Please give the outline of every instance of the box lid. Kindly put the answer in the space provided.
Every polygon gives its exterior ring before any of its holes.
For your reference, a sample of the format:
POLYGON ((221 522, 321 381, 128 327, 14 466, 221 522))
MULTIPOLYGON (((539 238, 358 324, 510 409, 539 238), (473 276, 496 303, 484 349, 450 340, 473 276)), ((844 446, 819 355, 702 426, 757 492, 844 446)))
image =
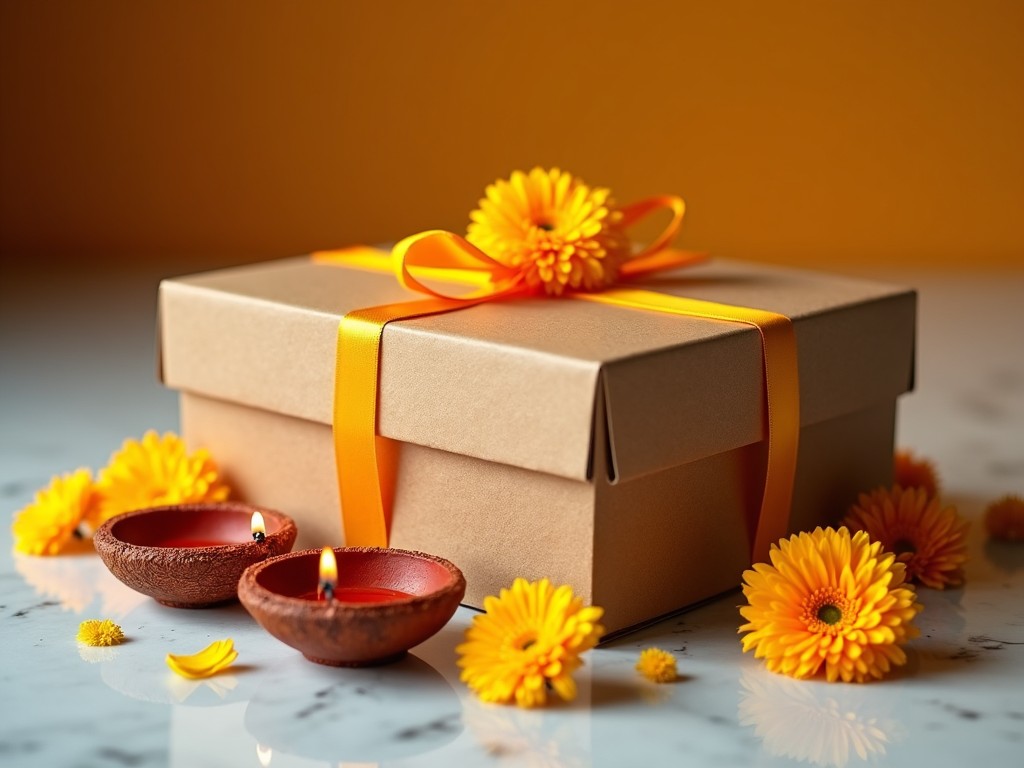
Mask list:
MULTIPOLYGON (((619 482, 764 439, 764 386, 759 333, 746 325, 682 317, 580 301, 533 298, 487 303, 459 311, 389 324, 383 332, 378 432, 386 437, 579 480, 591 477, 594 450, 607 451, 610 480, 619 482), (593 446, 595 418, 606 419, 607 445, 593 446)), ((326 424, 331 422, 337 327, 341 316, 354 309, 415 298, 389 274, 320 264, 298 257, 163 281, 160 290, 162 378, 170 387, 326 424)), ((912 385, 916 295, 912 290, 799 270, 715 258, 710 262, 631 285, 677 295, 780 312, 793 318, 799 349, 802 423, 808 424, 849 413, 904 393, 912 385)))

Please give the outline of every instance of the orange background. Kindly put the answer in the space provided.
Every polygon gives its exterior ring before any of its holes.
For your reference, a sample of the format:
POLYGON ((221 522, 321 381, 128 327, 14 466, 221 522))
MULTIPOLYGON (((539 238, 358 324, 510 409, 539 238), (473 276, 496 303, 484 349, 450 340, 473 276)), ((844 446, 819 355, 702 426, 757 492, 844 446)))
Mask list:
POLYGON ((1024 265, 1024 3, 1016 2, 626 2, 350 2, 346 3, 68 2, 6 0, 0 7, 0 235, 4 261, 172 259, 196 266, 289 255, 356 241, 384 242, 426 227, 462 228, 484 185, 515 168, 557 164, 612 190, 622 202, 659 192, 679 192, 690 204, 683 244, 725 255, 801 264, 1024 265))

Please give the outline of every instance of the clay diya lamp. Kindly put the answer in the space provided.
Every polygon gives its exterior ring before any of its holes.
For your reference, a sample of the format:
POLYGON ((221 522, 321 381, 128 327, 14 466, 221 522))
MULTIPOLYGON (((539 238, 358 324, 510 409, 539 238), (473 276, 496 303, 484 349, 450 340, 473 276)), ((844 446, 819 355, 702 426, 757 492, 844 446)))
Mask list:
POLYGON ((93 538, 96 550, 111 573, 127 586, 168 606, 183 608, 207 607, 236 599, 239 579, 247 567, 291 550, 297 534, 295 522, 283 513, 239 502, 222 502, 162 506, 125 513, 109 520, 96 531, 93 538))
POLYGON ((309 661, 334 666, 367 666, 387 663, 402 658, 408 649, 430 638, 450 620, 464 595, 466 583, 460 570, 444 558, 417 552, 389 548, 355 547, 294 552, 266 560, 247 569, 238 584, 239 599, 252 616, 273 636, 301 652, 309 661))

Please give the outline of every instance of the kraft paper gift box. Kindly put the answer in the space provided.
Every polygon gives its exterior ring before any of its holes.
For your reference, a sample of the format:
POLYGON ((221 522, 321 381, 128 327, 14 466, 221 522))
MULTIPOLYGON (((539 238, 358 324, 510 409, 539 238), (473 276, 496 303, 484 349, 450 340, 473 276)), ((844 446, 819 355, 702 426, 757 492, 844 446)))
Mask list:
MULTIPOLYGON (((765 471, 765 388, 760 337, 748 326, 564 299, 532 298, 492 302, 445 314, 391 323, 384 330, 380 365, 378 432, 400 446, 389 531, 391 546, 439 554, 457 563, 467 577, 466 603, 476 606, 518 577, 568 583, 589 602, 605 607, 609 633, 636 625, 737 587, 749 560, 765 471)), ((415 298, 389 274, 316 263, 300 257, 164 281, 160 291, 162 377, 181 394, 182 432, 190 445, 209 448, 239 498, 282 510, 297 519, 300 547, 343 544, 331 427, 338 319, 351 310, 415 298)), ((790 527, 795 532, 838 521, 858 492, 891 482, 896 400, 912 383, 916 296, 911 290, 809 272, 717 259, 638 284, 654 291, 781 312, 793 320, 798 344, 802 425, 790 527)))

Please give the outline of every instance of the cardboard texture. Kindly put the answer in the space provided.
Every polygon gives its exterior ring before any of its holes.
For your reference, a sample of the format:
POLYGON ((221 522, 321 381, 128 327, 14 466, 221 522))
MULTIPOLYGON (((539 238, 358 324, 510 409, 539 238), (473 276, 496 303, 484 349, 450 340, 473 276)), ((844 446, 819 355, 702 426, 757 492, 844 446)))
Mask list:
MULTIPOLYGON (((436 553, 455 562, 467 576, 466 603, 475 606, 519 576, 569 583, 588 600, 605 607, 608 631, 630 627, 737 586, 749 558, 750 537, 763 483, 764 387, 759 335, 747 326, 565 300, 533 299, 489 303, 461 311, 390 324, 383 334, 378 432, 402 443, 390 532, 393 546, 436 553)), ((390 275, 323 265, 299 258, 166 281, 161 286, 162 374, 167 385, 181 391, 183 433, 190 444, 209 447, 241 498, 281 509, 297 519, 300 547, 343 543, 330 426, 337 321, 349 310, 410 298, 390 275)), ((895 399, 912 381, 916 295, 906 289, 800 271, 718 260, 636 285, 653 290, 782 312, 793 318, 799 346, 803 428, 791 526, 794 531, 839 518, 857 492, 891 481, 895 399)))

